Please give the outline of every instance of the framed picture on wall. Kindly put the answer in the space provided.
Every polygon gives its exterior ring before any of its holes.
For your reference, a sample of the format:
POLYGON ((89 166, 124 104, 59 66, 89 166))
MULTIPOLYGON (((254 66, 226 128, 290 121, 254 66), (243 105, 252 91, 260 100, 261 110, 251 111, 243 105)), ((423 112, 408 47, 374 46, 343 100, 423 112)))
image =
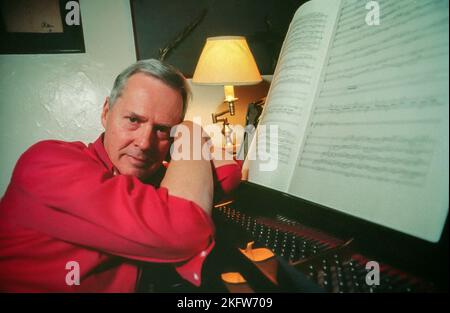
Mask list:
POLYGON ((142 59, 154 58, 163 59, 180 69, 186 77, 192 77, 197 62, 207 37, 220 36, 245 36, 259 68, 261 74, 273 74, 280 50, 290 22, 297 9, 306 0, 229 0, 225 1, 213 0, 130 0, 137 58, 142 59))
POLYGON ((54 53, 84 53, 85 49, 79 1, 59 0, 0 0, 0 36, 2 39, 0 45, 0 53, 5 54, 31 54, 54 53))

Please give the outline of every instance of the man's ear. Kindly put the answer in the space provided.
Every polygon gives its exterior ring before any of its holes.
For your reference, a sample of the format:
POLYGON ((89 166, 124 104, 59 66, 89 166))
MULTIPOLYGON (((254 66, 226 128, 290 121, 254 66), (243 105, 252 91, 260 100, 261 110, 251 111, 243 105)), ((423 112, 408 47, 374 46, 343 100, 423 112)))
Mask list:
POLYGON ((106 97, 105 102, 104 101, 101 117, 101 122, 104 128, 106 129, 106 126, 107 116, 109 112, 109 97, 106 97))

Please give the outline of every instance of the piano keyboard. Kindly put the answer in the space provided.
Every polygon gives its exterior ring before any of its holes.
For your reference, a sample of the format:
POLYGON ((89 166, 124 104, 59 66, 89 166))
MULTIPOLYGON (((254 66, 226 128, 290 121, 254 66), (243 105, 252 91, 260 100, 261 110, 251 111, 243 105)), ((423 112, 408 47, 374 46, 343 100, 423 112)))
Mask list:
MULTIPOLYGON (((254 248, 263 247, 271 250, 277 259, 278 277, 270 279, 282 290, 298 292, 319 291, 340 293, 357 292, 371 293, 376 292, 433 292, 433 285, 385 264, 379 263, 379 281, 374 281, 371 275, 372 268, 365 269, 370 259, 352 250, 352 239, 346 240, 338 239, 319 231, 278 215, 275 219, 264 218, 243 213, 234 207, 232 202, 216 206, 213 213, 213 217, 217 225, 223 224, 231 225, 240 232, 239 236, 243 240, 238 244, 243 248, 249 240, 255 241, 254 248), (305 290, 300 287, 306 285, 295 281, 297 279, 302 280, 303 278, 314 284, 316 288, 305 290), (296 274, 289 277, 281 272, 286 267, 288 272, 296 274)), ((263 275, 270 275, 271 270, 266 271, 260 262, 252 262, 261 270, 263 275)))

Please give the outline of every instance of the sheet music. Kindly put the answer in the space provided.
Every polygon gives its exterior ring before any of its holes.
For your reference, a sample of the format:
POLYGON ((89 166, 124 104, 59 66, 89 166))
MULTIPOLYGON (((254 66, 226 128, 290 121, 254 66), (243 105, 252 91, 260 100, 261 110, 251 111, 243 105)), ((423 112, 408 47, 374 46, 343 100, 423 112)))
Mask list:
POLYGON ((290 179, 296 159, 296 155, 301 137, 307 125, 307 121, 310 111, 315 90, 320 77, 320 73, 326 54, 336 19, 339 1, 330 2, 321 0, 304 4, 296 13, 291 24, 281 51, 268 96, 267 101, 271 105, 266 105, 259 125, 265 125, 268 131, 271 125, 278 125, 278 142, 271 141, 270 137, 265 134, 257 135, 258 143, 263 146, 273 144, 277 146, 277 153, 272 153, 270 157, 277 160, 278 166, 276 170, 265 172, 260 170, 260 164, 269 161, 261 161, 254 141, 250 151, 255 151, 257 160, 249 162, 249 180, 263 185, 283 191, 287 190, 290 179))
POLYGON ((300 156, 289 192, 304 198, 430 241, 438 241, 448 211, 448 31, 448 0, 400 1, 378 1, 381 11, 379 26, 368 26, 365 21, 367 11, 364 1, 345 0, 342 6, 320 88, 317 94, 305 140, 300 149, 300 156))

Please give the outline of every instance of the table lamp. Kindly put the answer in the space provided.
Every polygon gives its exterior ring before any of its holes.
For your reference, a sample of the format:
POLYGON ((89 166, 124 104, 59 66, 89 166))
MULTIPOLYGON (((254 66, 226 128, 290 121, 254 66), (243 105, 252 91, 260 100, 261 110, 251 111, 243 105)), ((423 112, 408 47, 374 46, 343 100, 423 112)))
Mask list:
POLYGON ((220 116, 229 113, 231 116, 235 115, 235 107, 234 102, 239 99, 234 97, 234 85, 251 85, 259 83, 262 79, 255 61, 245 38, 241 36, 222 36, 218 37, 211 37, 207 38, 206 43, 203 49, 196 67, 192 80, 193 83, 204 85, 223 85, 225 97, 224 102, 228 102, 228 109, 218 113, 212 113, 212 123, 223 122, 223 127, 222 132, 226 139, 226 145, 232 145, 231 139, 231 131, 227 118, 219 119, 220 116))

